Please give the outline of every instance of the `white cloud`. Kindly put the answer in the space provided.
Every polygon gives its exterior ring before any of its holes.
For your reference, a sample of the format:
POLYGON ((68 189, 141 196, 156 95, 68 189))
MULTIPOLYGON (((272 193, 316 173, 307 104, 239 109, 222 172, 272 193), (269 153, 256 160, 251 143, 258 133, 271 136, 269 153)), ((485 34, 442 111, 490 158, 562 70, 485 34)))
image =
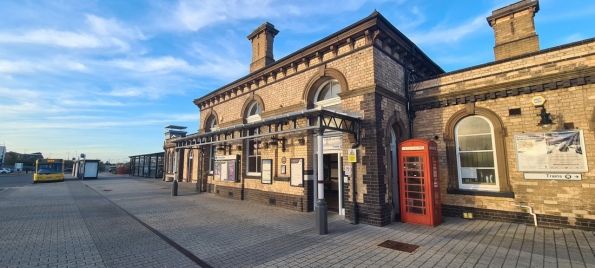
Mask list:
POLYGON ((561 39, 563 40, 559 43, 563 44, 570 43, 583 40, 587 38, 583 35, 579 33, 573 33, 575 34, 571 34, 561 39))
POLYGON ((3 73, 33 73, 41 71, 46 72, 51 72, 56 73, 62 71, 87 71, 87 66, 79 61, 62 58, 42 59, 36 59, 35 61, 29 60, 22 60, 14 61, 4 60, 0 60, 0 74, 3 73))
POLYGON ((39 45, 69 48, 84 49, 107 48, 113 47, 123 51, 129 51, 131 48, 129 41, 146 39, 142 32, 136 28, 126 27, 114 19, 106 19, 93 15, 86 15, 86 22, 87 28, 82 27, 79 29, 70 31, 50 29, 35 29, 18 33, 0 33, 0 43, 13 43, 39 45))
POLYGON ((457 42, 469 35, 479 30, 484 30, 486 25, 485 18, 487 16, 481 15, 468 22, 464 22, 463 24, 452 27, 448 27, 441 25, 439 25, 426 32, 411 33, 407 36, 415 43, 419 45, 426 44, 437 44, 446 43, 457 42))
POLYGON ((126 27, 116 20, 112 18, 110 19, 106 19, 90 14, 89 13, 86 17, 89 25, 92 31, 97 34, 103 36, 113 36, 124 37, 130 39, 134 39, 145 40, 146 38, 142 32, 138 28, 134 27, 126 27))
POLYGON ((160 89, 153 87, 116 87, 106 94, 110 96, 121 97, 140 97, 152 99, 156 99, 163 95, 167 94, 168 90, 165 88, 160 89))
MULTIPOLYGON (((373 2, 380 3, 387 0, 347 0, 343 1, 339 4, 331 1, 320 1, 316 0, 304 1, 297 3, 290 1, 260 0, 231 0, 227 1, 223 4, 218 0, 180 0, 178 4, 174 7, 172 14, 168 16, 170 19, 166 24, 174 23, 169 27, 180 28, 191 31, 198 31, 203 28, 222 22, 228 23, 251 19, 260 18, 265 19, 276 18, 291 19, 287 17, 299 18, 301 21, 306 17, 311 17, 323 14, 327 16, 344 12, 357 10, 367 2, 373 2)), ((403 0, 398 0, 397 4, 403 3, 403 0)))
POLYGON ((136 60, 116 60, 109 62, 117 67, 125 69, 133 70, 137 72, 155 72, 168 73, 174 71, 181 71, 192 72, 192 68, 186 61, 169 56, 164 57, 156 58, 140 58, 136 60))
POLYGON ((0 34, 0 42, 9 43, 25 43, 56 46, 74 48, 94 48, 102 45, 102 41, 95 37, 89 34, 54 30, 50 29, 41 29, 23 33, 25 34, 0 34))
POLYGON ((177 6, 172 16, 176 20, 188 30, 193 31, 197 31, 202 28, 212 24, 226 20, 238 20, 270 16, 276 14, 275 9, 269 5, 274 2, 270 0, 235 0, 227 1, 223 4, 221 1, 213 0, 203 0, 199 1, 185 0, 181 0, 177 6))

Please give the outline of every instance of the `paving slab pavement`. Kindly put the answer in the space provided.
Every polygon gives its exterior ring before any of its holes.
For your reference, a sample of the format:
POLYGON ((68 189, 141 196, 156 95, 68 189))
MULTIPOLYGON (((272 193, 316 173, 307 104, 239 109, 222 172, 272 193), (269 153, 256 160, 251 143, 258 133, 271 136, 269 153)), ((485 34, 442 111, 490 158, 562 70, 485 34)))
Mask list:
POLYGON ((171 197, 171 184, 161 180, 105 175, 96 180, 68 180, 63 183, 48 183, 12 188, 0 192, 0 267, 77 267, 88 266, 111 267, 193 267, 206 264, 213 267, 595 267, 595 233, 586 231, 566 229, 547 229, 519 224, 451 218, 445 218, 443 224, 433 228, 396 222, 387 226, 352 225, 336 214, 329 214, 329 235, 320 236, 315 233, 315 214, 297 212, 250 202, 228 199, 205 193, 199 194, 187 187, 180 187, 176 197, 171 197), (386 240, 392 240, 421 246, 411 254, 377 246, 386 240), (190 257, 196 257, 204 263, 198 263, 190 257))

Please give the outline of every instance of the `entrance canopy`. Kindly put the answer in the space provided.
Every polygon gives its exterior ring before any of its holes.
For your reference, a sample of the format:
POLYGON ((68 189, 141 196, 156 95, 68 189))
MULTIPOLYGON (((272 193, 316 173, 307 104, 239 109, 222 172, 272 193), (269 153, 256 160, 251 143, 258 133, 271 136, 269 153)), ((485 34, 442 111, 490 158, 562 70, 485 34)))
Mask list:
POLYGON ((175 141, 176 149, 195 147, 203 145, 218 144, 252 138, 271 136, 281 134, 287 134, 312 130, 328 130, 339 131, 353 134, 358 144, 360 140, 361 126, 361 117, 355 116, 344 113, 319 108, 290 113, 245 124, 240 124, 220 129, 210 132, 198 134, 193 134, 180 138, 175 141), (249 130, 262 127, 265 126, 266 130, 257 134, 249 135, 249 130), (305 120, 306 124, 301 123, 305 120))

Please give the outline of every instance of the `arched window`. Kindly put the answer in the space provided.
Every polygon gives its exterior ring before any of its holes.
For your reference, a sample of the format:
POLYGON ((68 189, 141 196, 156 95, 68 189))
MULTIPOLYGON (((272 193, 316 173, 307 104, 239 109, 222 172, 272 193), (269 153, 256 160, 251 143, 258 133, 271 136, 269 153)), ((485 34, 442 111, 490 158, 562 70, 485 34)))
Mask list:
POLYGON ((332 79, 323 83, 318 89, 314 97, 314 102, 315 106, 327 106, 336 104, 340 103, 340 99, 338 95, 341 91, 341 87, 339 83, 336 79, 332 79))
POLYGON ((217 119, 214 115, 210 115, 207 120, 205 126, 205 131, 208 132, 215 130, 217 125, 217 119))
POLYGON ((254 101, 249 105, 248 111, 247 109, 246 120, 248 122, 252 122, 257 121, 261 119, 260 115, 262 112, 262 108, 260 104, 258 102, 254 101))
POLYGON ((455 127, 455 139, 459 184, 461 189, 496 191, 500 190, 499 189, 498 168, 496 158, 496 147, 494 137, 494 129, 491 122, 486 117, 476 115, 465 117, 458 122, 455 127))

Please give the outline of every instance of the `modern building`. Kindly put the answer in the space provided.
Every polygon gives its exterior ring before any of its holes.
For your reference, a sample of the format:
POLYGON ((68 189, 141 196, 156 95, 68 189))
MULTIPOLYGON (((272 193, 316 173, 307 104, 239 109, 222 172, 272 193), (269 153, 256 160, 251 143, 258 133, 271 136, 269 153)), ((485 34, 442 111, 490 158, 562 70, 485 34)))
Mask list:
MULTIPOLYGON (((592 169, 595 154, 595 38, 541 50, 533 19, 539 10, 539 1, 524 0, 494 11, 486 20, 495 33, 495 61, 446 73, 378 12, 276 61, 272 50, 277 29, 266 22, 247 36, 253 47, 249 74, 192 101, 201 110, 199 132, 187 134, 182 127, 168 128, 165 144, 165 179, 169 178, 197 185, 201 190, 224 197, 251 201, 306 212, 313 211, 322 196, 329 211, 335 211, 350 220, 380 226, 402 220, 404 213, 426 214, 427 202, 436 202, 445 216, 486 219, 595 230, 595 174, 592 169), (410 174, 399 170, 407 164, 402 158, 398 143, 415 138, 435 142, 439 163, 431 173, 440 179, 412 184, 410 174), (439 191, 431 197, 417 190, 435 186, 439 191)), ((418 150, 413 146, 401 150, 418 150)), ((422 177, 432 175, 417 172, 422 177)))

